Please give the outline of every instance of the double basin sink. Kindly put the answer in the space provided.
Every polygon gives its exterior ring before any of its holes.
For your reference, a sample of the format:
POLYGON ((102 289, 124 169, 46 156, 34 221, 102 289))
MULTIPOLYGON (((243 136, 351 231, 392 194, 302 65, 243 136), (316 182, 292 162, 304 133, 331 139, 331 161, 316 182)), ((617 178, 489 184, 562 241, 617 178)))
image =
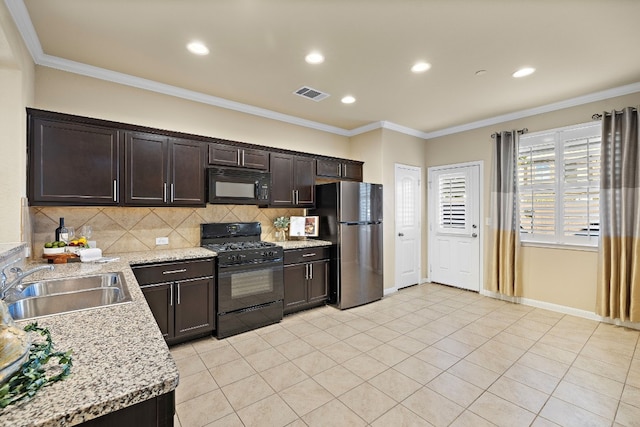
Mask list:
POLYGON ((118 304, 132 301, 122 273, 117 273, 107 273, 88 276, 43 280, 31 283, 24 283, 22 291, 12 298, 15 302, 8 304, 9 311, 14 320, 26 319, 118 304))

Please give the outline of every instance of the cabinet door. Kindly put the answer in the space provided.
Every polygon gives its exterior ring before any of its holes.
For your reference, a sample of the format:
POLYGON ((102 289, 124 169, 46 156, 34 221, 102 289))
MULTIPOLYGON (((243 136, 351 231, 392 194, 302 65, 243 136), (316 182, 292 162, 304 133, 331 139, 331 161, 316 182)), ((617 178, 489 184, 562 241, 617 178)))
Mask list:
POLYGON ((152 312, 162 334, 165 339, 173 338, 174 334, 174 309, 172 284, 166 283, 164 284, 145 286, 141 287, 142 292, 152 312))
POLYGON ((296 156, 294 159, 294 188, 296 191, 296 206, 301 207, 313 207, 315 204, 315 186, 316 164, 316 160, 312 158, 296 156))
POLYGON ((337 178, 341 178, 341 162, 337 161, 321 159, 317 161, 317 170, 316 174, 319 176, 337 178))
POLYGON ((248 168, 264 170, 268 170, 269 166, 269 152, 264 150, 248 149, 243 149, 241 154, 242 158, 241 160, 242 166, 248 168))
POLYGON ((270 169, 272 177, 271 199, 270 206, 294 206, 293 196, 294 182, 293 176, 294 170, 294 156, 280 153, 271 153, 270 160, 270 169))
POLYGON ((296 307, 300 305, 304 305, 307 301, 306 264, 297 264, 293 265, 284 266, 283 272, 284 290, 284 312, 287 313, 291 311, 296 307))
POLYGON ((208 163, 212 165, 231 166, 236 167, 240 166, 240 150, 235 146, 218 143, 208 143, 208 163))
POLYGON ((205 206, 205 179, 204 156, 204 146, 200 143, 195 141, 181 140, 173 139, 170 145, 170 170, 169 203, 173 205, 205 206))
POLYGON ((308 303, 326 300, 328 296, 328 276, 329 260, 321 261, 309 263, 308 296, 308 303))
POLYGON ((159 135, 140 133, 127 133, 125 143, 125 204, 132 205, 157 206, 166 204, 168 195, 168 138, 159 135))
POLYGON ((29 149, 29 201, 31 205, 48 204, 71 205, 118 205, 120 139, 118 130, 82 124, 36 118, 31 118, 28 141, 29 149))
POLYGON ((214 291, 215 289, 213 277, 189 280, 179 281, 174 284, 175 288, 175 337, 178 338, 184 336, 215 330, 215 318, 214 314, 215 300, 214 291))
POLYGON ((361 182, 363 177, 363 169, 362 164, 356 163, 351 163, 347 162, 342 164, 342 175, 344 179, 347 179, 361 182))

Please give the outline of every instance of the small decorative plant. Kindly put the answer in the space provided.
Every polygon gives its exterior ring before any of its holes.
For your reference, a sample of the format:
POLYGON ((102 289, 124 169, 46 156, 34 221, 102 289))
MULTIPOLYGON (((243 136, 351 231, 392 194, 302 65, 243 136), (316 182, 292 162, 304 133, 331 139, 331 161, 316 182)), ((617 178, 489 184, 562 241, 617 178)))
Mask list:
POLYGON ((286 241, 286 236, 285 231, 288 227, 290 223, 290 218, 282 216, 274 219, 273 223, 276 230, 275 237, 277 241, 286 241))
POLYGON ((273 223, 275 228, 282 230, 287 229, 291 220, 287 217, 282 216, 280 217, 275 218, 273 223))

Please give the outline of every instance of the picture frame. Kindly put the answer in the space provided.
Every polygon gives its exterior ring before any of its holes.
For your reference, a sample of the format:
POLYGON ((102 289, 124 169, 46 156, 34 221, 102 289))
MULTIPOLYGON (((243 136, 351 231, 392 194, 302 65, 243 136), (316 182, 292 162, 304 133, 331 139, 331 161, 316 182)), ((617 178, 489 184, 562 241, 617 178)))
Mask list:
POLYGON ((290 216, 289 237, 317 237, 318 235, 319 216, 290 216))

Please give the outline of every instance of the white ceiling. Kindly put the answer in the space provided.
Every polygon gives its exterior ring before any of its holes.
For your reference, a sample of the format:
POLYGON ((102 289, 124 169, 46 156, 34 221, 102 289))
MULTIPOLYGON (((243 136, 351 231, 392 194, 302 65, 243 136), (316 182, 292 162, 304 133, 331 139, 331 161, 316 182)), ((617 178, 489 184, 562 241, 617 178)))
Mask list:
MULTIPOLYGON (((30 18, 37 38, 29 45, 38 63, 87 74, 109 76, 108 70, 145 80, 186 90, 180 93, 204 95, 203 101, 228 107, 268 115, 273 111, 278 118, 322 127, 340 134, 383 120, 424 134, 604 91, 640 91, 640 0, 158 0, 23 0, 5 0, 12 14, 30 18), (318 103, 291 94, 304 84, 332 95, 318 103), (189 53, 184 46, 194 38, 207 44, 212 53, 200 58, 189 53), (311 66, 303 58, 311 50, 320 50, 326 57, 324 64, 311 66), (432 64, 431 70, 417 76, 409 71, 415 60, 425 60, 432 64), (522 66, 536 67, 537 73, 517 80, 510 75, 522 66), (339 100, 348 93, 358 99, 353 105, 344 105, 339 100), (479 69, 488 71, 482 76, 474 75, 479 69)), ((23 38, 30 25, 17 19, 23 38)))

